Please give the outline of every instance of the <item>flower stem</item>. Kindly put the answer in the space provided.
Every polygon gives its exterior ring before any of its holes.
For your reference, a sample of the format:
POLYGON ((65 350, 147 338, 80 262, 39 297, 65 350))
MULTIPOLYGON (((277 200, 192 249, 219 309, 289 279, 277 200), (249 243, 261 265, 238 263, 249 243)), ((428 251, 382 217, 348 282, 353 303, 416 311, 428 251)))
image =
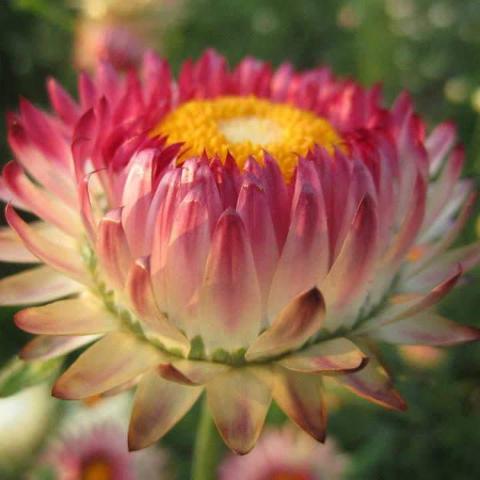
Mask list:
POLYGON ((194 451, 193 455, 192 472, 191 480, 215 480, 216 465, 218 450, 218 444, 214 424, 209 412, 206 395, 202 404, 196 435, 194 451))

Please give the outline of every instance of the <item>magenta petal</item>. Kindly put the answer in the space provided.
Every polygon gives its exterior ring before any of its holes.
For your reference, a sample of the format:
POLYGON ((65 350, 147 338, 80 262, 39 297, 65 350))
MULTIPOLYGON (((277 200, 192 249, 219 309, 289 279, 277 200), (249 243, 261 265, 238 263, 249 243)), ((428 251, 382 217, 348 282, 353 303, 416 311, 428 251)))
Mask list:
POLYGON ((201 290, 199 307, 201 319, 202 337, 208 349, 222 348, 227 350, 245 347, 251 343, 257 336, 261 326, 261 301, 260 294, 253 256, 245 228, 239 215, 233 211, 228 210, 220 218, 213 235, 210 253, 208 257, 203 285, 201 290))
POLYGON ((159 342, 168 347, 179 349, 184 355, 188 355, 190 348, 190 344, 186 337, 175 327, 163 313, 159 311, 154 298, 151 284, 149 267, 147 259, 138 259, 133 265, 128 275, 126 283, 125 290, 132 308, 140 317, 144 331, 147 337, 159 342))
POLYGON ((52 242, 37 232, 21 219, 11 206, 7 205, 5 212, 6 218, 11 228, 15 230, 26 246, 33 254, 46 263, 68 276, 82 283, 88 284, 89 282, 80 254, 74 250, 56 243, 52 242))
POLYGON ((111 283, 117 288, 122 289, 125 283, 128 272, 133 261, 127 242, 121 219, 122 214, 120 208, 109 212, 101 220, 98 228, 97 243, 97 250, 99 259, 108 276, 111 283))

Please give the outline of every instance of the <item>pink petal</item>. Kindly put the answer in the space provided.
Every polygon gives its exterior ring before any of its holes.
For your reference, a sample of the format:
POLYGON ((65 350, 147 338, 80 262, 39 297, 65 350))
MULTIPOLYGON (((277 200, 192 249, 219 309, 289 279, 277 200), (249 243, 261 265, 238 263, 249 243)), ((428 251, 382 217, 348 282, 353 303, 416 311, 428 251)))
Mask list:
POLYGON ((213 379, 207 386, 207 399, 215 423, 220 434, 230 449, 239 454, 246 454, 253 448, 261 432, 272 398, 271 386, 260 379, 252 368, 235 368, 230 371, 213 379))
POLYGON ((152 175, 152 161, 154 156, 154 152, 150 150, 137 153, 132 159, 128 175, 123 189, 122 204, 124 206, 122 212, 122 221, 130 250, 134 258, 149 254, 149 245, 145 244, 146 213, 151 203, 152 175))
POLYGON ((105 333, 114 329, 118 326, 117 319, 101 304, 93 298, 84 296, 78 298, 60 301, 42 306, 25 309, 19 312, 15 316, 15 324, 21 329, 30 333, 52 335, 80 335, 105 333))
POLYGON ((450 122, 444 122, 436 127, 428 137, 425 142, 425 146, 429 155, 430 161, 430 175, 435 176, 442 166, 442 164, 446 157, 449 151, 453 146, 456 139, 456 126, 450 122))
POLYGON ((3 177, 9 190, 32 212, 44 220, 56 226, 69 235, 77 237, 83 229, 75 212, 64 204, 50 195, 47 191, 36 186, 25 174, 20 166, 14 162, 10 162, 4 168, 3 173, 3 177))
POLYGON ((367 359, 364 353, 352 342, 345 338, 337 338, 332 340, 327 340, 308 347, 299 352, 293 353, 282 358, 278 363, 285 368, 296 372, 311 373, 356 371, 364 367, 367 363, 367 359))
POLYGON ((375 360, 371 358, 367 366, 358 372, 348 374, 331 376, 331 378, 343 386, 349 389, 359 396, 367 400, 380 405, 386 408, 403 411, 407 409, 406 403, 394 388, 391 380, 388 374, 382 366, 375 360))
POLYGON ((455 188, 457 186, 462 170, 464 162, 464 151, 463 147, 457 147, 450 156, 446 164, 443 168, 438 179, 430 184, 429 189, 429 194, 426 212, 424 222, 424 229, 428 228, 436 220, 451 198, 455 188))
POLYGON ((96 250, 99 261, 108 276, 109 280, 114 287, 120 289, 124 287, 127 275, 133 262, 121 220, 121 209, 118 209, 109 211, 100 221, 98 229, 96 250))
POLYGON ((0 261, 4 262, 19 263, 38 263, 39 260, 26 248, 15 232, 8 227, 0 227, 0 261))
POLYGON ((168 247, 167 258, 164 271, 166 288, 167 310, 175 324, 185 331, 188 337, 192 338, 201 333, 202 325, 196 322, 192 311, 198 298, 199 292, 205 272, 206 263, 211 244, 210 212, 207 206, 206 191, 194 187, 186 196, 177 208, 168 247))
POLYGON ((298 372, 293 372, 279 367, 275 372, 275 381, 273 393, 273 398, 278 405, 292 421, 318 441, 324 442, 326 434, 327 414, 322 385, 322 377, 318 375, 303 374, 298 372))
POLYGON ((51 103, 57 114, 67 125, 72 126, 74 125, 80 115, 80 111, 78 106, 72 98, 61 86, 55 79, 49 78, 47 82, 47 87, 51 103))
POLYGON ((319 184, 315 185, 297 179, 297 185, 294 195, 290 228, 278 264, 272 283, 269 300, 269 318, 274 317, 290 300, 300 293, 310 289, 319 283, 324 277, 327 272, 329 259, 328 232, 325 208, 319 184))
POLYGON ((324 300, 318 289, 314 288, 298 296, 285 307, 279 314, 270 327, 257 338, 247 351, 246 355, 246 359, 250 361, 281 354, 290 350, 298 349, 313 335, 321 329, 325 316, 325 307, 324 300))
POLYGON ((392 324, 398 321, 415 315, 431 307, 440 301, 455 286, 463 271, 457 266, 456 270, 440 283, 427 293, 414 293, 400 294, 396 297, 391 298, 390 304, 386 307, 377 315, 368 320, 363 327, 357 331, 361 334, 372 331, 383 325, 392 324))
POLYGON ((237 349, 248 346, 258 334, 261 322, 261 301, 260 294, 251 247, 241 218, 234 211, 228 210, 220 217, 212 239, 212 244, 206 267, 204 281, 200 296, 200 323, 202 330, 202 337, 207 348, 212 351, 216 348, 222 348, 228 350, 237 349))
POLYGON ((405 216, 404 220, 397 234, 395 239, 382 260, 387 269, 389 264, 395 265, 406 254, 413 244, 418 234, 424 220, 427 185, 425 181, 418 175, 416 181, 414 190, 412 193, 411 202, 408 206, 408 212, 405 216))
POLYGON ((46 266, 40 266, 7 277, 0 280, 0 305, 19 305, 41 303, 48 302, 63 297, 77 293, 81 290, 83 286, 46 266))
POLYGON ((252 177, 245 177, 243 184, 238 197, 237 210, 243 221, 249 237, 264 305, 264 309, 267 300, 273 275, 279 255, 276 235, 267 198, 264 189, 260 183, 252 177))
POLYGON ((102 393, 128 381, 140 374, 145 372, 161 362, 163 358, 161 352, 145 342, 140 341, 132 334, 120 332, 113 332, 106 335, 83 353, 77 359, 56 382, 52 392, 55 397, 65 399, 81 399, 102 393))
POLYGON ((179 349, 184 355, 188 355, 190 348, 190 344, 187 338, 169 320, 164 314, 159 311, 154 298, 150 280, 150 273, 147 259, 138 259, 131 268, 126 283, 125 290, 127 294, 132 308, 138 315, 142 324, 142 327, 147 337, 159 342, 167 348, 172 348, 179 349))
POLYGON ((424 291, 432 289, 446 278, 456 275, 459 269, 463 272, 467 272, 477 265, 480 260, 480 242, 477 242, 451 250, 438 257, 429 265, 424 269, 414 275, 409 277, 402 285, 404 290, 408 292, 424 291))
POLYGON ((366 196, 361 203, 354 218, 341 250, 326 278, 319 287, 326 301, 328 316, 327 320, 329 328, 336 328, 345 317, 339 312, 343 311, 358 313, 358 304, 362 302, 372 277, 377 253, 378 227, 376 206, 372 199, 366 196))
MULTIPOLYGON (((38 146, 33 144, 23 125, 15 118, 11 118, 9 125, 9 143, 18 161, 30 174, 49 191, 61 199, 70 206, 75 207, 76 203, 74 184, 69 176, 69 172, 65 165, 59 167, 59 163, 54 161, 43 151, 38 146)), ((66 152, 67 157, 66 161, 70 162, 70 154, 68 149, 66 152)))
POLYGON ((24 360, 45 360, 65 355, 84 346, 89 344, 98 339, 100 335, 66 336, 46 336, 42 335, 36 337, 23 347, 19 354, 20 358, 24 360))
POLYGON ((171 363, 159 365, 158 370, 163 378, 180 383, 188 385, 203 385, 209 382, 217 376, 226 372, 230 367, 224 364, 216 363, 205 361, 194 361, 185 359, 175 360, 172 359, 171 363))
POLYGON ((442 237, 433 243, 425 244, 421 244, 413 247, 413 254, 417 251, 421 252, 420 258, 412 260, 412 264, 405 266, 405 277, 410 277, 416 273, 426 268, 438 259, 440 255, 446 251, 452 245, 459 235, 469 218, 473 210, 477 195, 473 191, 466 199, 462 209, 455 220, 442 237))
POLYGON ((136 393, 130 423, 128 438, 129 451, 137 450, 147 447, 165 435, 191 408, 202 392, 203 388, 183 385, 165 380, 154 370, 145 375, 141 381, 136 393))
POLYGON ((395 344, 418 345, 448 346, 471 341, 475 341, 480 339, 480 330, 476 328, 458 324, 443 317, 431 311, 427 311, 383 326, 370 332, 369 336, 382 341, 395 344))
POLYGON ((86 274, 84 265, 79 254, 74 250, 56 243, 52 242, 45 237, 37 232, 21 219, 11 206, 7 205, 5 212, 5 216, 10 226, 18 235, 22 240, 27 248, 37 257, 57 270, 84 284, 88 284, 89 280, 86 274))

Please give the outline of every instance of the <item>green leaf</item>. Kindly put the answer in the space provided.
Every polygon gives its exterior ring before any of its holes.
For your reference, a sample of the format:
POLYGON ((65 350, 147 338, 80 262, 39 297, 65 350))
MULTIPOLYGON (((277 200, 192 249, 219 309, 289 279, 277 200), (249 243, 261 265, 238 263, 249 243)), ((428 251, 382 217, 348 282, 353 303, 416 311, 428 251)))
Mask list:
POLYGON ((62 358, 51 359, 44 361, 34 361, 26 362, 14 356, 0 371, 0 398, 10 396, 24 389, 35 385, 41 383, 49 381, 58 374, 63 361, 62 358))

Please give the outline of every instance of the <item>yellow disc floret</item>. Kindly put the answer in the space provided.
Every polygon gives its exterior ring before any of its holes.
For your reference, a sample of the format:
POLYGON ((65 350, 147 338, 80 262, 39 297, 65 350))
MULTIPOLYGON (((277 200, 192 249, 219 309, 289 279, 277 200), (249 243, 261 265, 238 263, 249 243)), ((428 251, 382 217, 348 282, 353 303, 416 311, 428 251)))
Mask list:
POLYGON ((111 466, 106 460, 100 459, 94 459, 83 466, 80 475, 80 480, 114 480, 114 473, 111 466))
POLYGON ((151 132, 151 136, 166 136, 169 144, 180 142, 184 143, 186 151, 180 160, 199 155, 205 152, 210 156, 218 155, 221 160, 225 159, 228 152, 232 155, 239 166, 243 167, 249 156, 253 156, 258 162, 263 163, 264 151, 268 151, 276 160, 285 176, 289 178, 296 165, 298 156, 305 155, 316 143, 332 153, 335 147, 342 147, 342 139, 329 122, 311 112, 300 109, 290 105, 277 103, 251 96, 243 97, 225 96, 208 100, 194 100, 184 103, 168 114, 151 132))

